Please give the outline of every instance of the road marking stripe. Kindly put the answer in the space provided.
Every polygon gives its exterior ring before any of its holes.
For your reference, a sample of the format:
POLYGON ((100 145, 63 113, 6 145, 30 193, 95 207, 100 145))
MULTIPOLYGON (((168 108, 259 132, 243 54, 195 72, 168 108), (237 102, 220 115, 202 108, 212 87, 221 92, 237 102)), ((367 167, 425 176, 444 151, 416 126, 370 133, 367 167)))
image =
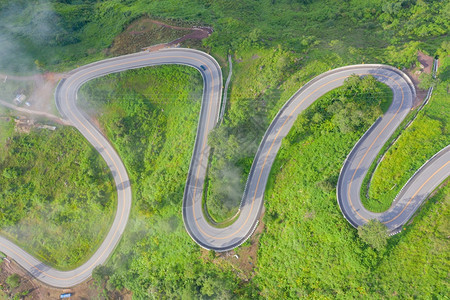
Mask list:
POLYGON ((387 221, 381 223, 385 224, 389 223, 395 220, 396 219, 404 212, 411 202, 425 185, 426 184, 439 172, 450 163, 449 161, 446 161, 448 162, 443 165, 430 176, 416 191, 412 197, 410 198, 408 202, 399 214, 398 214, 393 218, 387 221))
POLYGON ((368 148, 356 167, 349 184, 348 187, 347 191, 347 195, 350 201, 350 204, 352 208, 356 213, 357 215, 366 221, 369 221, 364 217, 357 211, 353 205, 353 203, 352 199, 350 195, 350 190, 355 176, 357 171, 358 171, 361 164, 364 159, 372 147, 381 135, 389 125, 395 118, 399 112, 403 105, 404 101, 404 94, 403 90, 401 86, 397 81, 392 78, 388 76, 380 75, 386 77, 390 79, 397 84, 400 89, 402 97, 402 99, 401 103, 399 107, 393 116, 385 126, 376 137, 368 148))

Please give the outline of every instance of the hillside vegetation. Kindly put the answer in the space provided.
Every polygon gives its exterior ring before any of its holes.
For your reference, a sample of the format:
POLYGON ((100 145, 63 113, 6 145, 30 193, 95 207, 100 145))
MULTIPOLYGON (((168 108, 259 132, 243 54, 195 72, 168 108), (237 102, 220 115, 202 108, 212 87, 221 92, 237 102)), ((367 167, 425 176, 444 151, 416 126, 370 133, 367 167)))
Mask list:
POLYGON ((14 121, 7 122, 0 120, 1 127, 0 144, 0 233, 16 242, 25 249, 45 262, 59 269, 71 269, 83 263, 98 248, 109 228, 115 209, 116 191, 109 170, 99 155, 74 128, 59 128, 53 132, 35 129, 28 133, 14 131, 14 121))
MULTIPOLYGON (((83 87, 85 105, 99 121, 105 133, 123 158, 132 181, 133 197, 133 212, 123 239, 107 265, 96 270, 95 276, 106 290, 128 288, 135 298, 217 298, 226 299, 337 298, 444 297, 449 294, 447 279, 449 187, 440 190, 425 206, 406 231, 390 239, 386 248, 376 251, 360 240, 356 232, 342 216, 336 201, 335 184, 345 156, 376 117, 385 109, 391 94, 386 88, 372 81, 353 78, 353 85, 331 92, 302 114, 284 143, 272 171, 270 187, 266 194, 265 231, 262 235, 257 259, 241 262, 254 267, 249 276, 244 276, 240 267, 224 256, 204 252, 186 235, 181 218, 181 201, 194 141, 201 96, 201 77, 190 68, 170 66, 132 71, 95 80, 83 87), (361 118, 351 118, 357 112, 361 118)), ((417 50, 442 57, 450 55, 448 1, 395 0, 305 1, 275 0, 211 1, 207 0, 51 1, 0 0, 0 54, 0 70, 18 72, 66 70, 107 56, 113 40, 135 19, 146 16, 173 24, 213 26, 215 32, 199 46, 209 52, 224 66, 227 53, 233 56, 233 77, 224 122, 210 135, 211 144, 214 148, 209 171, 206 199, 211 215, 218 221, 226 220, 236 212, 256 149, 268 125, 281 107, 297 89, 315 76, 334 67, 359 63, 384 63, 406 69, 417 63, 417 50)), ((427 128, 434 133, 441 129, 446 119, 430 117, 427 128)), ((445 84, 440 85, 436 97, 448 98, 445 84)), ((425 158, 417 156, 409 168, 425 158)), ((440 72, 448 75, 448 66, 440 72)))
POLYGON ((372 1, 360 0, 341 1, 331 0, 314 1, 310 0, 293 1, 289 0, 247 0, 234 3, 222 0, 216 1, 202 0, 188 1, 184 0, 170 1, 133 0, 129 1, 113 0, 108 1, 86 0, 81 1, 47 0, 30 1, 20 0, 0 0, 0 36, 1 46, 0 69, 27 71, 38 68, 50 70, 65 68, 102 58, 115 37, 120 33, 134 20, 143 15, 161 19, 169 19, 195 25, 212 25, 215 30, 211 37, 205 41, 205 46, 221 56, 230 51, 281 46, 299 53, 308 52, 312 49, 325 49, 346 57, 353 57, 357 62, 368 61, 385 61, 398 66, 407 66, 414 61, 415 50, 420 47, 431 53, 444 41, 449 30, 449 4, 444 1, 388 0, 377 0, 372 1))

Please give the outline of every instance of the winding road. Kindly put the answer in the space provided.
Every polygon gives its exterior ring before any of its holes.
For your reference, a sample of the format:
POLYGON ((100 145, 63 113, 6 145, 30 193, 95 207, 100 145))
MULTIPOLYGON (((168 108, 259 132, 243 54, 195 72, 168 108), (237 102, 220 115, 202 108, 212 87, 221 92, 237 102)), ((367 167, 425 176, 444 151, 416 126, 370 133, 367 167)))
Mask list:
POLYGON ((208 133, 212 130, 218 121, 220 113, 222 89, 222 72, 217 62, 207 54, 193 49, 168 49, 157 52, 143 52, 109 59, 90 64, 70 72, 69 77, 60 82, 54 95, 59 112, 76 127, 102 156, 111 170, 117 188, 118 202, 115 218, 110 230, 100 247, 86 263, 71 271, 59 271, 44 264, 5 238, 0 237, 0 250, 15 260, 36 278, 49 285, 62 288, 77 285, 90 277, 94 268, 99 265, 104 264, 117 245, 125 229, 130 213, 132 197, 130 182, 126 169, 118 154, 98 129, 76 106, 77 92, 84 83, 95 78, 131 69, 167 64, 180 64, 194 67, 202 74, 204 85, 202 103, 194 148, 183 198, 182 211, 185 227, 191 238, 202 247, 219 251, 227 251, 240 245, 251 235, 256 227, 263 207, 264 191, 271 168, 281 144, 282 139, 287 135, 297 116, 312 103, 327 92, 342 85, 346 79, 353 74, 374 76, 378 80, 388 85, 393 91, 394 98, 389 110, 364 135, 349 154, 342 168, 337 188, 337 200, 344 216, 356 228, 369 220, 375 218, 385 223, 392 232, 396 232, 412 215, 431 192, 450 175, 450 147, 446 147, 432 158, 412 177, 399 194, 390 209, 383 213, 373 213, 363 208, 359 195, 360 187, 370 165, 383 145, 392 134, 410 110, 415 93, 415 89, 408 77, 397 69, 383 65, 357 65, 340 68, 321 74, 299 89, 287 102, 276 116, 263 137, 252 166, 241 203, 239 216, 233 224, 225 228, 215 228, 208 223, 202 209, 202 196, 210 149, 207 142, 208 133))

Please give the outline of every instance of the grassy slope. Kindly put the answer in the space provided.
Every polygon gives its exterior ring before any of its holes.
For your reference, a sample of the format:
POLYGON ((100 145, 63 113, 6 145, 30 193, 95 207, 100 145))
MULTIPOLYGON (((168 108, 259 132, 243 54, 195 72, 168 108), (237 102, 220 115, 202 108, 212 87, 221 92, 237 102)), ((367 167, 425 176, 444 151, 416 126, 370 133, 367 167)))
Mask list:
POLYGON ((1 233, 16 242, 32 254, 53 266, 60 269, 71 269, 81 264, 95 251, 109 228, 115 207, 115 190, 109 170, 101 158, 75 129, 66 127, 58 128, 55 132, 32 130, 29 134, 13 132, 13 120, 7 124, 2 124, 1 148, 0 152, 1 188, 0 219, 1 233))
POLYGON ((450 249, 448 240, 450 224, 450 188, 448 184, 429 200, 414 219, 414 223, 406 228, 406 232, 391 240, 389 250, 367 281, 373 283, 372 293, 376 296, 381 295, 388 298, 395 294, 405 298, 419 298, 446 297, 450 292, 450 287, 448 283, 448 272, 449 266, 448 254, 450 249))
MULTIPOLYGON (((383 160, 375 171, 369 191, 369 195, 370 199, 364 202, 365 207, 373 211, 380 212, 384 211, 389 208, 393 200, 405 183, 422 164, 433 155, 450 143, 450 103, 448 100, 447 86, 450 81, 450 77, 440 76, 441 83, 434 90, 431 100, 418 116, 411 126, 405 130, 397 141, 390 149, 383 160)), ((450 62, 450 58, 444 57, 441 61, 441 75, 449 68, 450 62)))

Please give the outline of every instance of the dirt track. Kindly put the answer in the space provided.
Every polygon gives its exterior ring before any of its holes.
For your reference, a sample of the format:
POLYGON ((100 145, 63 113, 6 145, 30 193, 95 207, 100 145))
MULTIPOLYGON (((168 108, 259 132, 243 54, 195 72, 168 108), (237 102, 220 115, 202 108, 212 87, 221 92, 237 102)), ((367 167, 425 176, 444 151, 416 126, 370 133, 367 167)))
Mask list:
POLYGON ((10 81, 19 81, 23 82, 25 81, 32 82, 34 86, 28 97, 27 101, 31 104, 30 108, 21 107, 14 105, 11 103, 0 99, 0 104, 9 108, 26 114, 44 117, 48 118, 62 125, 70 125, 68 122, 54 115, 54 102, 53 95, 57 82, 66 76, 64 74, 50 73, 46 73, 44 74, 38 74, 27 76, 20 76, 0 74, 0 84, 10 81))
POLYGON ((210 27, 195 27, 191 28, 181 27, 169 25, 159 21, 153 20, 149 21, 153 23, 167 28, 178 30, 183 30, 191 32, 181 37, 170 42, 151 46, 143 49, 151 52, 153 51, 157 51, 164 48, 168 48, 176 46, 185 41, 191 39, 197 40, 201 40, 208 37, 214 30, 210 27))
POLYGON ((428 56, 420 51, 419 50, 417 56, 419 63, 422 65, 412 69, 404 70, 408 75, 411 79, 416 89, 416 97, 413 103, 413 108, 417 107, 422 103, 425 98, 427 94, 427 90, 423 90, 418 87, 420 74, 425 73, 430 74, 432 70, 433 62, 433 57, 428 56))

